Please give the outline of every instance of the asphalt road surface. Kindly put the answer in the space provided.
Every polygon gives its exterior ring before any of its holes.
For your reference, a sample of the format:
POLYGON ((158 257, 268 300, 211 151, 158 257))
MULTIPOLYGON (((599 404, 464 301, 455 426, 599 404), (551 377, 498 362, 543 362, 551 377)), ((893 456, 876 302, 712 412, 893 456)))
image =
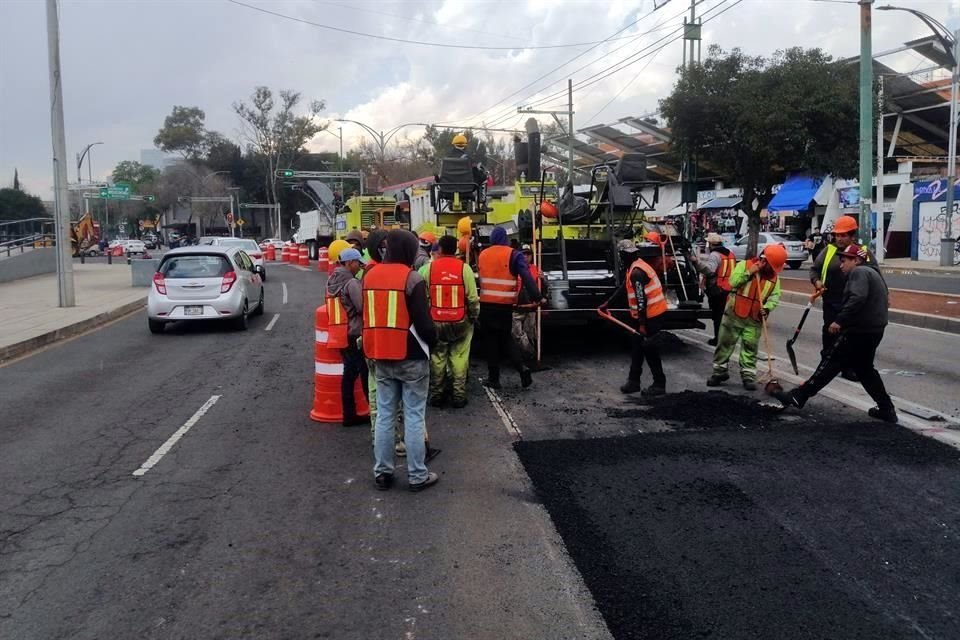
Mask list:
MULTIPOLYGON (((960 275, 955 274, 933 275, 909 275, 887 272, 884 276, 888 286, 892 288, 926 292, 960 295, 960 275)), ((800 270, 785 269, 782 273, 783 277, 790 279, 799 279, 809 281, 809 261, 800 270)))
MULTIPOLYGON (((960 637, 957 594, 960 473, 956 452, 932 438, 957 439, 947 424, 905 414, 913 431, 868 420, 859 388, 837 381, 802 414, 768 412, 737 385, 736 364, 728 387, 709 393, 703 383, 711 370, 705 332, 689 331, 664 336, 669 396, 654 403, 618 393, 628 365, 626 336, 606 324, 546 332, 544 369, 525 392, 515 374, 505 372, 501 394, 481 389, 482 360, 474 362, 467 410, 428 410, 432 442, 444 452, 431 466, 442 482, 427 492, 410 495, 401 485, 388 493, 373 491, 368 430, 313 423, 308 418, 312 393, 313 310, 322 298, 322 277, 293 266, 275 265, 267 285, 267 313, 243 333, 210 326, 170 327, 164 336, 150 336, 142 313, 0 368, 0 638, 585 638, 960 637), (158 460, 154 453, 177 432, 183 436, 158 460)), ((958 337, 891 326, 879 358, 891 391, 900 398, 955 414, 955 382, 949 363, 958 337)), ((799 308, 785 306, 772 317, 777 373, 787 370, 781 346, 799 308)), ((813 316, 799 346, 802 365, 815 366, 819 320, 813 316)))

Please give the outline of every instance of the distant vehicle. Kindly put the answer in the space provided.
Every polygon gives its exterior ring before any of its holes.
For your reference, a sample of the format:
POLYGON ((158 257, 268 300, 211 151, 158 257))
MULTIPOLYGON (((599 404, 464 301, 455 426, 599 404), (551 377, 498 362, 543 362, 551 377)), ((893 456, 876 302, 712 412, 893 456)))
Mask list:
POLYGON ((145 233, 142 237, 145 247, 150 250, 157 249, 159 240, 156 234, 150 233, 145 233))
POLYGON ((249 315, 261 315, 264 310, 263 268, 255 264, 243 250, 235 247, 202 246, 173 249, 164 256, 158 270, 154 275, 147 302, 148 324, 151 333, 162 333, 166 322, 186 320, 229 320, 237 330, 247 330, 249 315))
POLYGON ((110 242, 109 246, 110 250, 116 247, 122 247, 123 253, 128 255, 139 254, 145 254, 147 249, 143 241, 132 239, 118 239, 110 242))
MULTIPOLYGON (((803 247, 803 242, 785 234, 766 232, 761 232, 758 236, 758 253, 769 244, 781 244, 787 249, 788 257, 787 264, 792 269, 798 269, 807 258, 807 254, 803 247)), ((749 236, 744 236, 729 247, 737 260, 745 260, 749 236)))
POLYGON ((272 245, 276 249, 281 249, 287 244, 283 240, 272 238, 261 240, 259 244, 260 248, 265 250, 268 245, 272 245))
POLYGON ((306 244, 308 248, 309 259, 317 259, 319 251, 319 247, 328 245, 334 238, 334 230, 332 220, 318 210, 303 212, 298 212, 299 226, 292 239, 296 244, 306 244))
POLYGON ((252 239, 225 237, 209 237, 201 239, 207 241, 200 244, 213 246, 230 247, 235 247, 243 249, 255 264, 263 268, 262 279, 266 281, 266 274, 263 256, 263 252, 259 245, 252 239))

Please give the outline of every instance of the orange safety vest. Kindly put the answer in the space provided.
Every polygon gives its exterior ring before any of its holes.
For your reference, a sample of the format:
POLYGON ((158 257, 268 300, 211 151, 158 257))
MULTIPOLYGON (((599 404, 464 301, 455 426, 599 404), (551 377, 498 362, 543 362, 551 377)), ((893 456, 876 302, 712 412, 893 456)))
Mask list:
MULTIPOLYGON (((763 305, 775 287, 777 280, 777 275, 770 279, 758 273, 736 290, 734 298, 734 313, 741 318, 749 318, 755 321, 760 321, 761 312, 763 305), (759 279, 760 287, 756 286, 759 279)), ((757 259, 752 259, 747 262, 747 269, 756 263, 757 259)))
POLYGON ((465 285, 463 276, 464 262, 457 258, 449 256, 439 256, 430 265, 430 279, 429 284, 431 308, 431 317, 436 322, 456 323, 462 321, 466 316, 465 301, 465 285))
POLYGON ((648 319, 656 317, 666 312, 668 308, 661 283, 655 270, 642 259, 637 259, 630 267, 627 272, 626 285, 628 304, 632 318, 639 318, 639 313, 636 293, 633 283, 632 274, 635 269, 642 269, 648 277, 648 282, 644 288, 646 299, 646 306, 645 317, 648 319))
POLYGON ((411 268, 403 264, 395 263, 379 264, 377 268, 367 272, 363 280, 363 293, 364 297, 362 345, 366 357, 375 360, 405 360, 407 355, 407 336, 410 330, 411 322, 406 303, 406 284, 411 268))
MULTIPOLYGON (((542 294, 542 283, 540 277, 540 271, 537 265, 529 264, 529 269, 531 276, 537 284, 539 290, 542 294)), ((516 280, 517 284, 516 288, 518 299, 519 300, 523 291, 523 282, 521 277, 518 275, 516 280)), ((534 309, 538 306, 537 301, 524 304, 518 304, 516 305, 518 309, 534 309)))
POLYGON ((326 298, 326 305, 329 321, 327 346, 330 348, 336 348, 340 349, 348 347, 348 317, 339 295, 328 295, 326 298))
POLYGON ((720 262, 716 274, 716 282, 718 287, 725 292, 730 292, 732 288, 729 279, 736 265, 736 259, 731 251, 725 255, 720 252, 714 252, 719 254, 720 262))
POLYGON ((510 261, 513 251, 511 247, 503 245, 495 245, 487 248, 481 252, 478 260, 480 283, 479 297, 481 302, 505 305, 515 305, 517 296, 516 277, 510 273, 510 261))

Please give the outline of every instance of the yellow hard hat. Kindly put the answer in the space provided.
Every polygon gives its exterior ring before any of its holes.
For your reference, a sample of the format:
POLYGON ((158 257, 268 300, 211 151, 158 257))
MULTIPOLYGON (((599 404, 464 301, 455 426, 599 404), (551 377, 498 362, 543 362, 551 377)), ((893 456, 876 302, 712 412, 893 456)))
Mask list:
POLYGON ((337 239, 332 242, 328 248, 328 258, 330 262, 338 262, 340 254, 342 251, 351 247, 350 243, 342 239, 337 239))
POLYGON ((460 235, 469 235, 472 230, 472 220, 469 216, 465 216, 458 221, 457 228, 460 235))
POLYGON ((468 143, 467 137, 462 133, 454 136, 452 143, 453 146, 459 149, 463 149, 467 147, 468 143))

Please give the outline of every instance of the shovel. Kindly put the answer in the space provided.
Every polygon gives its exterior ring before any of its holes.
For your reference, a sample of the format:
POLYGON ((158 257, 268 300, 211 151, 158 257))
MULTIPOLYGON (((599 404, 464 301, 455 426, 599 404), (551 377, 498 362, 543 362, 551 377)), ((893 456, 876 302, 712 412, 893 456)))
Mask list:
POLYGON ((822 289, 813 293, 804 309, 803 313, 792 337, 786 342, 786 349, 793 369, 795 374, 799 374, 797 359, 793 346, 799 335, 811 308, 816 300, 822 295, 822 289))
POLYGON ((614 317, 614 316, 604 309, 598 307, 597 313, 603 318, 621 327, 634 334, 642 335, 636 329, 614 317))

